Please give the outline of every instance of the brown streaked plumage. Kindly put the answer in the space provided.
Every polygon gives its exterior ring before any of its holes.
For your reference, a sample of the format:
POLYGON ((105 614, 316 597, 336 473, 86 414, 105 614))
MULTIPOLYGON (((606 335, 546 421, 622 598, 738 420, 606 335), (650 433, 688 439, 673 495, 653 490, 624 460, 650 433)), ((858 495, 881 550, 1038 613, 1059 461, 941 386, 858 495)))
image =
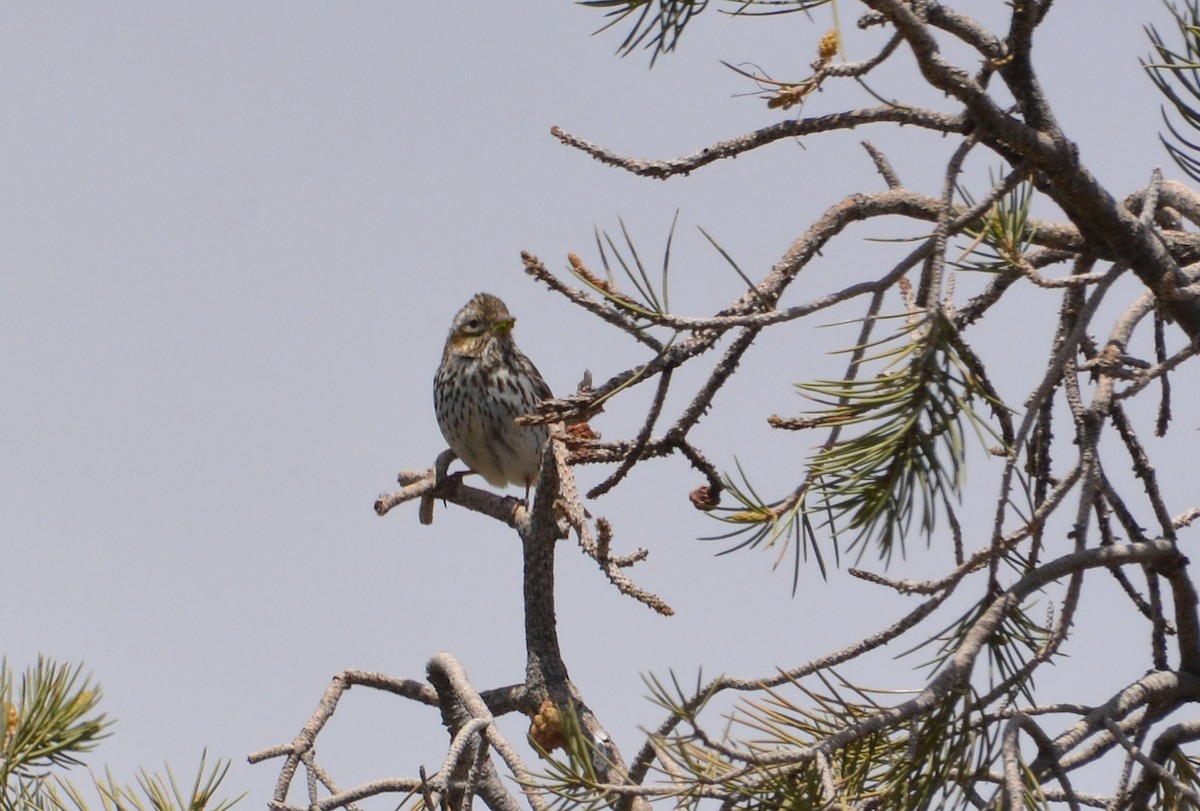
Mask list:
POLYGON ((494 486, 525 485, 527 493, 539 473, 542 448, 548 437, 548 426, 519 426, 514 421, 517 416, 533 413, 536 402, 553 396, 534 364, 518 349, 511 334, 515 320, 501 300, 490 294, 478 293, 458 312, 451 325, 441 363, 434 380, 434 400, 437 423, 450 448, 463 462, 494 486))

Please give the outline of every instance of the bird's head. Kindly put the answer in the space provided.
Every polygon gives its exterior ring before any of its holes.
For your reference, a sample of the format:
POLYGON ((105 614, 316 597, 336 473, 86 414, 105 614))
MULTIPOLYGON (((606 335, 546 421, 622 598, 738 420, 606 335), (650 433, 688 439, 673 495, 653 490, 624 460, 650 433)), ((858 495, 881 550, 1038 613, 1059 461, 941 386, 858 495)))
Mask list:
POLYGON ((515 319, 509 312, 504 302, 495 296, 487 293, 479 293, 468 302, 454 318, 447 341, 447 350, 457 355, 469 357, 479 357, 492 345, 498 342, 511 341, 515 319))

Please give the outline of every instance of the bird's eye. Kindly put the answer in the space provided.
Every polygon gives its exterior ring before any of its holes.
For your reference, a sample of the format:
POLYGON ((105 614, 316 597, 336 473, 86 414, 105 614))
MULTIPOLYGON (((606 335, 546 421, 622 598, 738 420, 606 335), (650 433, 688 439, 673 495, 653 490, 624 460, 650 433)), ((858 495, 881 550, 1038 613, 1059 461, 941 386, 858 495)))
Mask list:
POLYGON ((473 318, 466 322, 465 327, 470 332, 478 332, 481 328, 481 322, 479 318, 473 318))

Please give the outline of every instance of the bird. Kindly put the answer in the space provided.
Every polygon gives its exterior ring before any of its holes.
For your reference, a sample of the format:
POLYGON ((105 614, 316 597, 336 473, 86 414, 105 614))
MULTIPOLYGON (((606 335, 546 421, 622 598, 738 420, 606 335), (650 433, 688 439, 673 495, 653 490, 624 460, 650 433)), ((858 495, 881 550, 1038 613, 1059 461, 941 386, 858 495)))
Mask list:
POLYGON ((439 428, 454 455, 493 486, 524 485, 526 498, 539 473, 543 447, 550 433, 546 425, 517 425, 515 417, 534 413, 537 402, 554 396, 534 364, 518 349, 512 334, 515 320, 502 300, 490 293, 478 293, 455 315, 447 337, 441 362, 434 379, 434 407, 439 428))

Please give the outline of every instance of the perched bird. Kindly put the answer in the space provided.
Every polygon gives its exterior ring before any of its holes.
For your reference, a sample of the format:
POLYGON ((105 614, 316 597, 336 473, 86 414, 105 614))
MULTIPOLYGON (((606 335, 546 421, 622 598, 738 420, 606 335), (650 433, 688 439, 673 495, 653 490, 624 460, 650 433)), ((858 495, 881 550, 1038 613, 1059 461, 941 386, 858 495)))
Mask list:
POLYGON ((494 486, 525 485, 527 497, 529 488, 536 480, 540 469, 542 449, 550 433, 546 425, 524 426, 515 424, 515 417, 534 413, 536 403, 553 395, 534 365, 518 348, 511 334, 515 321, 503 301, 488 293, 478 293, 453 318, 440 366, 434 378, 434 401, 437 423, 451 450, 472 470, 494 486))

